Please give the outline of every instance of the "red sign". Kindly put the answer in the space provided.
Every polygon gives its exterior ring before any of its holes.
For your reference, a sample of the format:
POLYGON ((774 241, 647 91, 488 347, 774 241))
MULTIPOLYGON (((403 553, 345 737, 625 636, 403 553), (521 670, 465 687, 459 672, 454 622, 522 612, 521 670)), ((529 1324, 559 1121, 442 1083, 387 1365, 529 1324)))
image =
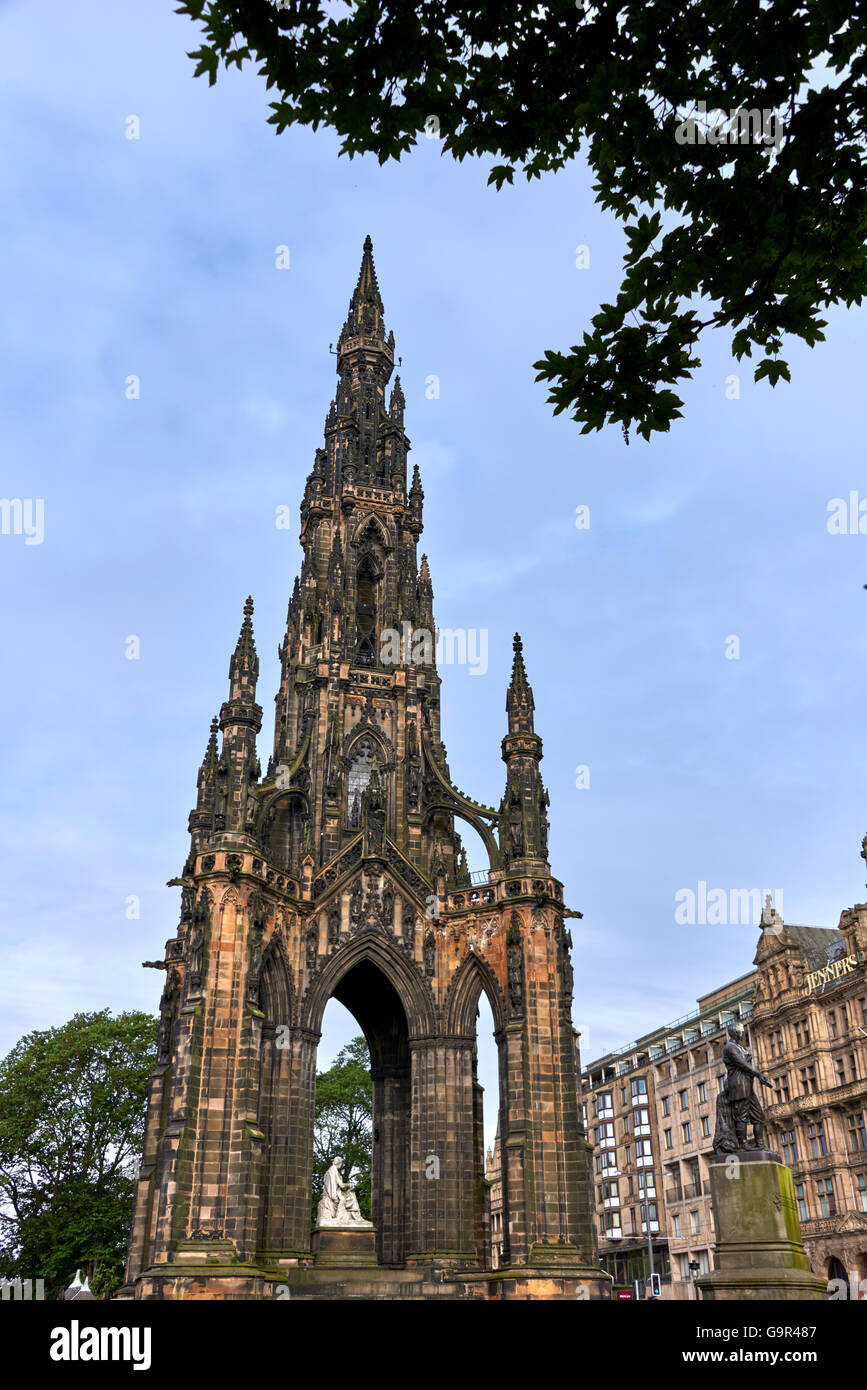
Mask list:
POLYGON ((634 1301, 634 1295, 631 1290, 624 1290, 623 1289, 616 1291, 616 1301, 634 1301))

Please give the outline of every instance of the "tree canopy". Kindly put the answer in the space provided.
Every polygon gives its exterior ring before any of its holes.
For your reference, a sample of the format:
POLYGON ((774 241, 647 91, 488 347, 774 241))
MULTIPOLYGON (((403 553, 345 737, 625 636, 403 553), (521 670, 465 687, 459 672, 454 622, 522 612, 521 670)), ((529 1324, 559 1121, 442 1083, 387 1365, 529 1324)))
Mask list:
POLYGON ((25 1035, 0 1064, 0 1269, 6 1277, 44 1278, 47 1297, 53 1297, 71 1282, 77 1268, 89 1276, 93 1292, 114 1291, 122 1282, 137 1170, 143 1139, 148 1080, 155 1058, 157 1020, 142 1012, 126 1012, 115 1018, 105 1011, 77 1014, 63 1026, 25 1035))
POLYGON ((372 1118, 372 1087, 368 1046, 363 1036, 358 1036, 340 1051, 332 1067, 317 1075, 315 1097, 313 1183, 313 1217, 322 1194, 324 1174, 336 1154, 343 1156, 343 1177, 352 1177, 362 1216, 370 1220, 370 1185, 372 1118))
POLYGON ((520 170, 530 180, 560 169, 583 152, 594 175, 595 199, 624 224, 627 246, 620 289, 569 350, 547 350, 535 366, 556 412, 569 410, 585 432, 615 423, 648 439, 683 413, 675 387, 700 365, 697 347, 703 331, 715 326, 728 332, 735 358, 757 356, 754 379, 791 379, 782 348, 790 335, 812 346, 823 339, 829 305, 861 303, 867 281, 865 175, 865 14, 845 0, 552 0, 534 7, 523 0, 474 5, 457 0, 184 0, 179 9, 205 26, 194 69, 214 84, 220 67, 254 62, 276 96, 269 119, 279 133, 294 124, 331 127, 342 139, 342 154, 374 153, 382 163, 399 158, 432 132, 452 157, 491 156, 489 180, 499 188, 520 170))

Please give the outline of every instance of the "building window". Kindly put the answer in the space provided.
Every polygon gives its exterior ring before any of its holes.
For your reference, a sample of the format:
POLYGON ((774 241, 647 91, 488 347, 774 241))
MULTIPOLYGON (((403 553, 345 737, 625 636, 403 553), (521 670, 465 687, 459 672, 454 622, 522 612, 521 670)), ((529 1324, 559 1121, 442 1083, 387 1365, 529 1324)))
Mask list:
POLYGON ((680 1109, 688 1109, 688 1091, 686 1089, 679 1091, 680 1103, 680 1109))
POLYGON ((667 1150, 671 1150, 673 1146, 672 1131, 670 1128, 664 1130, 664 1145, 667 1150))
POLYGON ((698 1209, 690 1211, 691 1229, 693 1234, 698 1234, 700 1229, 700 1222, 698 1209))
POLYGON ((661 1100, 662 1115, 667 1117, 670 1113, 670 1100, 668 1095, 661 1100))
POLYGON ((796 1044, 798 1048, 808 1045, 810 1041, 809 1021, 805 1019, 795 1024, 796 1044))
POLYGON ((807 1094, 814 1093, 818 1090, 815 1064, 810 1064, 799 1069, 801 1084, 802 1094, 807 1094))
POLYGON ((790 1100, 790 1095, 788 1077, 786 1073, 774 1078, 774 1086, 776 1103, 781 1104, 790 1100))
POLYGON ((830 1037, 835 1040, 838 1036, 838 1027, 836 1014, 834 1010, 830 1010, 828 1014, 828 1018, 830 1033, 830 1037))
POLYGON ((807 1218, 807 1210, 805 1196, 805 1190, 803 1182, 795 1185, 796 1198, 799 1214, 799 1218, 801 1222, 806 1222, 807 1218))
POLYGON ((685 1122, 682 1126, 683 1143, 687 1144, 691 1142, 691 1127, 689 1122, 685 1122))
POLYGON ((844 1085, 846 1081, 846 1073, 845 1060, 842 1056, 835 1059, 835 1068, 837 1076, 837 1081, 839 1085, 844 1085))
POLYGON ((657 1205, 655 1201, 650 1201, 641 1206, 642 1229, 646 1234, 648 1221, 652 1227, 655 1223, 658 1229, 658 1214, 657 1205))
POLYGON ((599 1118, 607 1118, 613 1116, 613 1093, 609 1091, 599 1093, 594 1102, 594 1114, 599 1118))
POLYGON ((633 1104, 646 1103, 647 1091, 647 1081, 645 1077, 636 1078, 631 1081, 631 1092, 633 1104))
POLYGON ((635 1142, 636 1166, 650 1166, 652 1163, 652 1145, 650 1139, 642 1139, 635 1142))
POLYGON ((372 740, 364 736, 355 746, 354 753, 350 766, 348 777, 347 812, 348 822, 351 827, 358 827, 361 823, 361 801, 363 793, 371 778, 375 765, 375 761, 372 740))
POLYGON ((702 1134, 704 1138, 710 1137, 710 1121, 708 1115, 701 1116, 702 1134))
POLYGON ((863 1212, 867 1212, 867 1173, 862 1172, 857 1175, 857 1180, 861 1209, 863 1212))
POLYGON ((702 1104, 707 1103, 707 1087, 705 1081, 698 1084, 698 1091, 699 1103, 702 1104))
MULTIPOLYGON (((638 1193, 642 1197, 656 1198, 655 1179, 653 1172, 646 1173, 643 1171, 638 1173, 638 1193)), ((631 1189, 631 1178, 630 1181, 630 1191, 631 1189)))
POLYGON ((689 1260, 689 1254, 687 1252, 677 1255, 678 1269, 679 1277, 681 1281, 689 1281, 690 1277, 689 1260))
POLYGON ((700 1268, 699 1272, 703 1275, 710 1273, 710 1268, 709 1255, 707 1250, 701 1250, 698 1255, 698 1259, 700 1268))
POLYGON ((798 1153, 796 1133, 794 1129, 782 1132, 782 1140, 785 1164, 790 1167, 798 1162, 798 1153))
POLYGON ((771 1058, 783 1056, 783 1037, 781 1029, 771 1030, 769 1037, 769 1044, 770 1054, 771 1058))
POLYGON ((861 1009, 862 1015, 862 1023, 864 1027, 867 1027, 867 996, 859 998, 858 1003, 861 1009))
POLYGON ((680 1214, 674 1214, 673 1219, 673 1231, 675 1238, 681 1238, 681 1218, 680 1214))
POLYGON ((825 1218, 836 1215, 836 1205, 832 1178, 817 1180, 817 1192, 821 1216, 825 1218))
POLYGON ((867 1125, 865 1125, 865 1112, 861 1111, 848 1116, 848 1145, 850 1152, 856 1152, 860 1150, 867 1150, 867 1125))
POLYGON ((699 1160, 695 1159, 689 1161, 686 1166, 686 1175, 688 1179, 688 1183, 686 1193, 687 1197, 696 1197, 701 1196, 702 1191, 699 1160))
POLYGON ((810 1124, 807 1131, 811 1149, 811 1153, 814 1158, 827 1155, 827 1146, 823 1120, 810 1124))
POLYGON ((376 664, 376 594, 377 568, 371 555, 365 555, 357 570, 356 625, 356 643, 355 660, 359 665, 372 666, 376 664))

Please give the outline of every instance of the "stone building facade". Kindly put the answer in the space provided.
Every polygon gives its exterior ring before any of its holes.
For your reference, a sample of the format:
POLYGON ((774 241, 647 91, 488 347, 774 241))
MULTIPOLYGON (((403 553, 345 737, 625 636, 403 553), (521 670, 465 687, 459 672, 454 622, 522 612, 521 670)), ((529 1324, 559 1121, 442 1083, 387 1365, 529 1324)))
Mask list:
POLYGON ((648 1275, 648 1219, 653 1248, 654 1270, 661 1275, 661 1295, 665 1300, 695 1297, 694 1276, 712 1268, 713 1226, 707 1167, 711 1157, 716 1098, 723 1073, 720 1060, 728 1021, 751 1016, 755 971, 699 999, 697 1011, 589 1064, 582 1074, 585 1120, 593 1151, 595 1214, 601 1264, 612 1273, 618 1286, 629 1286, 648 1275))
POLYGON ((491 1267, 498 1270, 503 1264, 503 1213, 501 1147, 498 1124, 493 1147, 487 1150, 486 1159, 485 1175, 489 1188, 490 1228, 491 1267))
POLYGON ((601 1262, 621 1285, 643 1276, 647 1268, 646 1229, 640 1198, 655 1196, 658 1227, 653 1260, 663 1271, 663 1298, 695 1298, 694 1276, 712 1269, 715 1237, 707 1172, 712 1153, 716 1097, 725 1077, 721 1059, 727 1021, 738 1016, 746 1025, 755 1064, 767 1074, 773 1086, 760 1090, 767 1117, 767 1141, 792 1170, 804 1245, 814 1271, 837 1283, 835 1297, 867 1297, 867 903, 843 911, 838 929, 788 925, 767 900, 752 972, 698 1000, 698 1012, 588 1065, 582 1075, 585 1120, 593 1150, 595 1217, 601 1262), (635 1086, 643 1117, 644 1095, 651 1124, 641 1190, 636 1166, 635 1086), (656 1175, 652 1194, 646 1166, 656 1175))
POLYGON ((548 803, 521 640, 516 636, 502 745, 506 787, 499 806, 485 806, 456 787, 441 736, 433 589, 428 559, 418 554, 424 496, 417 467, 409 472, 403 396, 393 359, 369 238, 336 353, 338 383, 301 506, 302 565, 289 604, 279 670, 272 752, 263 773, 255 743, 263 723, 250 599, 229 669, 229 696, 211 727, 192 814, 177 933, 166 945, 158 1047, 128 1263, 128 1284, 138 1298, 256 1298, 287 1287, 293 1297, 387 1296, 574 1297, 579 1283, 600 1297, 609 1285, 595 1266, 575 1033, 570 1019, 573 981, 563 890, 548 863, 548 803), (370 1046, 373 1086, 372 1217, 376 1228, 377 1266, 361 1275, 316 1269, 310 1224, 316 1050, 325 1005, 334 996, 353 1013, 370 1046), (492 1009, 499 1054, 503 1258, 492 1272, 475 1033, 476 1005, 484 989, 492 1009), (482 883, 471 882, 456 822, 471 824, 486 846, 490 867, 482 883))
MULTIPOLYGON (((752 1034, 757 1061, 774 1085, 764 1093, 770 1144, 792 1169, 804 1243, 814 1270, 867 1299, 867 903, 843 911, 837 930, 788 925, 768 904, 755 960, 758 969, 752 1034)), ((867 837, 861 850, 867 856, 867 837)))

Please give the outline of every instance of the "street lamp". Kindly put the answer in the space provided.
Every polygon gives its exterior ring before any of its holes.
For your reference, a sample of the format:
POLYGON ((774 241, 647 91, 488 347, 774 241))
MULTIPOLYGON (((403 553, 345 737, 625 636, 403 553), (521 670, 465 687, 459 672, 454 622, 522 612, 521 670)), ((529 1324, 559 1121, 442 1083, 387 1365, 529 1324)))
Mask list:
POLYGON ((698 1300, 697 1284, 696 1282, 698 1274, 700 1270, 700 1263, 696 1260, 689 1260, 689 1264, 688 1266, 692 1276, 694 1291, 694 1299, 698 1300))

